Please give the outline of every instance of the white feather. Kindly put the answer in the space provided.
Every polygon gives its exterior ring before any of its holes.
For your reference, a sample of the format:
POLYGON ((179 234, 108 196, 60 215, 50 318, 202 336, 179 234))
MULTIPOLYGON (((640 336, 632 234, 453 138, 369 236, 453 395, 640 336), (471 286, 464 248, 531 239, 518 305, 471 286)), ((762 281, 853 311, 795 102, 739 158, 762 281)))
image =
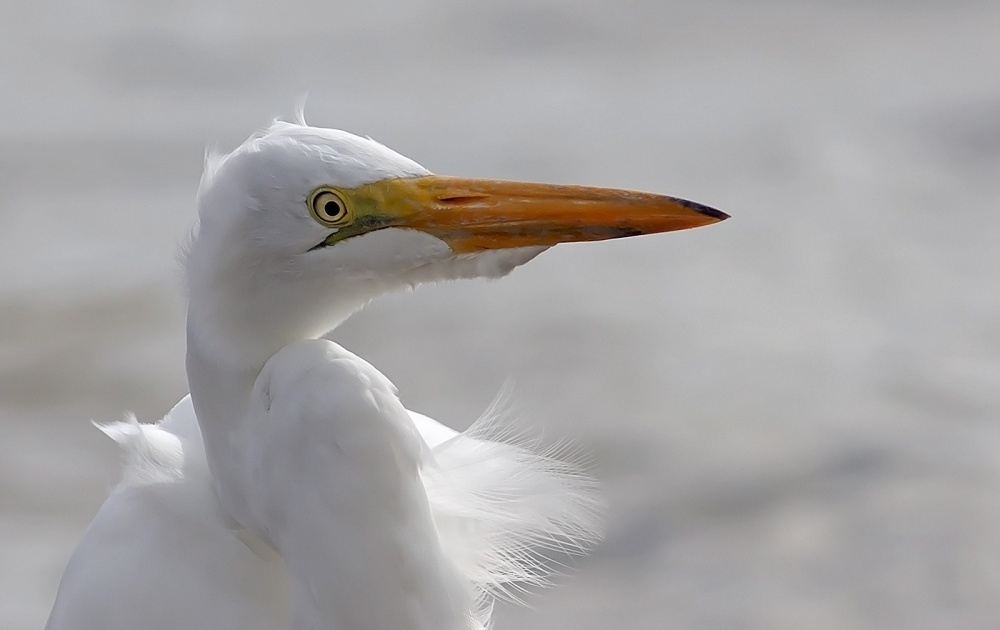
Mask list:
POLYGON ((578 454, 564 445, 545 446, 516 429, 517 424, 501 395, 470 428, 433 448, 431 462, 423 468, 422 475, 437 526, 449 557, 479 590, 482 600, 497 596, 517 600, 516 592, 527 586, 547 584, 558 554, 582 554, 600 539, 603 509, 596 481, 587 474, 578 454))
POLYGON ((180 438, 155 426, 140 424, 134 414, 128 414, 124 421, 102 424, 94 423, 96 427, 118 443, 124 451, 125 461, 121 483, 132 487, 179 480, 183 477, 184 454, 180 438))

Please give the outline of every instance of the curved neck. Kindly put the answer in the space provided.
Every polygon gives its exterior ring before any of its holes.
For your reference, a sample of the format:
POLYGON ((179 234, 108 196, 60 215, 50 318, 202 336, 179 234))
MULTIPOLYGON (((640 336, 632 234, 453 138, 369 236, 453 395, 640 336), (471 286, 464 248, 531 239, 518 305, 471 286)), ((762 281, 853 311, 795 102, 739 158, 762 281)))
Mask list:
POLYGON ((231 466, 237 466, 241 458, 234 450, 236 446, 234 437, 245 417, 247 407, 254 384, 263 364, 241 364, 233 359, 235 355, 227 356, 216 354, 198 343, 198 337, 189 325, 186 365, 191 398, 204 445, 206 457, 220 500, 231 514, 231 507, 225 499, 232 496, 220 490, 220 481, 230 478, 231 466))
MULTIPOLYGON (((309 538, 269 539, 253 514, 255 486, 247 484, 246 455, 253 452, 255 423, 246 421, 258 395, 254 388, 266 362, 237 361, 235 352, 218 352, 199 343, 198 327, 189 324, 187 366, 192 401, 203 438, 206 456, 223 512, 254 532, 281 553, 291 577, 293 626, 305 629, 329 627, 334 612, 346 627, 457 630, 469 627, 472 597, 466 585, 441 550, 415 461, 408 461, 409 468, 393 467, 396 443, 364 440, 349 441, 384 447, 391 454, 372 458, 371 449, 347 453, 340 459, 337 489, 339 499, 359 508, 351 514, 343 514, 330 545, 315 547, 309 538), (364 558, 349 580, 339 582, 329 573, 341 570, 330 558, 345 554, 364 558), (318 599, 312 581, 317 576, 330 579, 323 583, 334 589, 318 599), (389 489, 394 501, 371 502, 373 488, 389 489), (394 581, 387 582, 385 568, 401 561, 403 569, 393 570, 394 581)), ((269 379, 275 368, 271 364, 264 378, 269 379)), ((363 423, 380 432, 379 423, 363 423)), ((392 390, 387 380, 384 391, 392 390)))

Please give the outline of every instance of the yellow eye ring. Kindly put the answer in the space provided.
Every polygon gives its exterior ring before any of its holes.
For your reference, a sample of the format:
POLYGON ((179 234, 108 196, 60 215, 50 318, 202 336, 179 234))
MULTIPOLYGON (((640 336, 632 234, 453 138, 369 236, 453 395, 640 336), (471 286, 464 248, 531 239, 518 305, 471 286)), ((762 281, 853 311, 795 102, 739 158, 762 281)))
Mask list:
POLYGON ((307 203, 311 216, 322 225, 329 227, 336 227, 345 225, 350 222, 350 212, 348 204, 344 196, 337 190, 326 186, 315 189, 309 196, 307 203))

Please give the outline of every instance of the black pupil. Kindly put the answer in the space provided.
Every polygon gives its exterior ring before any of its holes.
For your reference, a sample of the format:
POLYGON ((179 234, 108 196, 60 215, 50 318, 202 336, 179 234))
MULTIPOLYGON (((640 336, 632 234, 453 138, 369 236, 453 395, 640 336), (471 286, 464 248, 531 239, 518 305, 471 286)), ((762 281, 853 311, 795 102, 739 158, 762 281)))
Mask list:
POLYGON ((324 210, 327 215, 331 217, 336 217, 341 213, 341 208, 339 203, 335 201, 327 201, 324 205, 324 210))

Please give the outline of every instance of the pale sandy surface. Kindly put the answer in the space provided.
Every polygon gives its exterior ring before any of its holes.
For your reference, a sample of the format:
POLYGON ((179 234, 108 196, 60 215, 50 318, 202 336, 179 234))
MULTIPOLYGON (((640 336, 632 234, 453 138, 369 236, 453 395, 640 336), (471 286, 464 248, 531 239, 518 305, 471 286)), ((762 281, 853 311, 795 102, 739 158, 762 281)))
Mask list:
POLYGON ((0 629, 40 628, 69 552, 115 478, 117 453, 88 420, 113 419, 130 409, 153 421, 184 393, 183 320, 173 251, 189 227, 204 145, 230 147, 308 92, 310 121, 372 135, 439 172, 642 188, 685 196, 726 209, 734 219, 706 230, 614 243, 558 247, 502 282, 452 284, 381 300, 335 335, 394 379, 408 404, 461 427, 470 422, 509 375, 517 382, 520 407, 547 436, 575 438, 593 453, 612 508, 608 541, 556 588, 531 598, 534 609, 502 609, 498 629, 847 629, 1000 628, 1000 2, 461 2, 441 3, 372 3, 348 10, 332 2, 211 5, 202 2, 4 3, 0 10, 0 551, 0 629))

